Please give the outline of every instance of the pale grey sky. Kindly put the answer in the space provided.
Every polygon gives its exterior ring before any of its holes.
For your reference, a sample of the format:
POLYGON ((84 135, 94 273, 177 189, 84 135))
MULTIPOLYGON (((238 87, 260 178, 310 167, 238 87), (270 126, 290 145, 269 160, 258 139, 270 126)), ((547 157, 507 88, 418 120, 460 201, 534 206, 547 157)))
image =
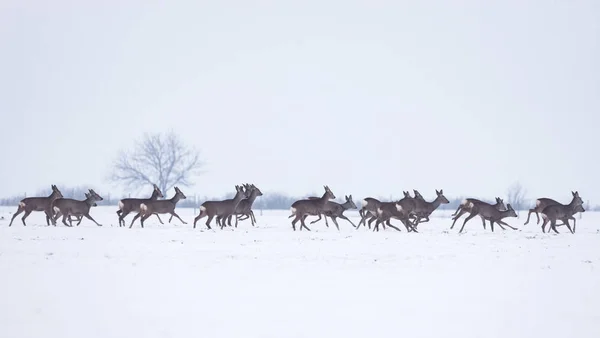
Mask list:
POLYGON ((189 143, 199 147, 208 165, 194 187, 183 191, 216 197, 232 191, 235 184, 252 181, 263 190, 293 194, 320 193, 325 183, 338 195, 400 196, 402 191, 417 188, 428 198, 433 198, 435 189, 444 189, 445 195, 504 196, 509 185, 520 179, 530 197, 551 196, 568 202, 571 190, 579 190, 583 198, 600 203, 600 163, 597 159, 600 115, 600 1, 296 1, 112 1, 39 1, 5 0, 0 3, 0 155, 0 195, 32 193, 51 184, 94 185, 101 192, 119 191, 104 180, 115 154, 144 133, 174 129, 189 143))

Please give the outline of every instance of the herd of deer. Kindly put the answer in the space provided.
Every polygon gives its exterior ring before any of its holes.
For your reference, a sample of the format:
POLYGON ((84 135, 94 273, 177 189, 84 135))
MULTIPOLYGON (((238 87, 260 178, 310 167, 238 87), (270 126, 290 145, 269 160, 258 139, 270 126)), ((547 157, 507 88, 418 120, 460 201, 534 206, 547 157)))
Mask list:
MULTIPOLYGON (((352 199, 352 195, 345 196, 345 202, 341 204, 332 201, 336 197, 328 186, 324 186, 325 192, 321 197, 310 197, 296 201, 291 206, 292 227, 295 232, 297 222, 300 221, 300 227, 310 231, 304 222, 308 216, 318 216, 309 224, 314 224, 324 218, 328 228, 327 217, 331 219, 339 230, 337 218, 346 220, 356 229, 363 225, 370 229, 374 221, 373 231, 379 231, 380 224, 385 230, 386 225, 398 231, 399 228, 391 224, 391 219, 399 220, 409 232, 417 232, 418 223, 429 222, 429 217, 440 205, 449 203, 442 190, 436 191, 437 197, 430 203, 415 189, 413 198, 406 190, 402 199, 394 202, 382 202, 374 198, 368 197, 364 199, 359 214, 361 219, 357 226, 343 214, 348 209, 358 209, 352 199)), ((9 224, 11 226, 16 216, 24 212, 22 221, 25 226, 25 219, 34 211, 45 212, 47 225, 54 224, 62 215, 62 223, 71 228, 74 216, 79 226, 84 216, 101 227, 90 215, 91 207, 97 206, 96 202, 104 199, 90 188, 84 200, 65 198, 56 186, 52 185, 52 193, 46 197, 31 197, 22 199, 9 224)), ((226 226, 232 226, 231 221, 235 215, 235 228, 239 221, 249 219, 254 227, 256 220, 252 208, 254 200, 263 194, 253 183, 235 187, 236 193, 233 198, 217 201, 206 201, 200 205, 200 214, 194 218, 194 229, 201 218, 207 216, 206 227, 211 230, 210 222, 216 217, 216 223, 222 229, 226 226)), ((165 197, 155 184, 150 198, 127 198, 119 201, 117 214, 120 228, 126 226, 124 218, 131 213, 136 213, 130 224, 129 229, 139 217, 142 229, 146 220, 154 214, 163 225, 159 214, 170 214, 169 223, 175 217, 187 225, 175 212, 177 202, 187 197, 175 186, 175 195, 169 199, 158 199, 165 197)), ((579 212, 585 212, 582 199, 576 190, 570 204, 562 204, 550 198, 541 198, 536 200, 536 206, 530 210, 524 225, 528 224, 532 213, 536 214, 538 225, 542 214, 542 231, 546 233, 546 225, 550 223, 550 229, 557 233, 556 226, 566 225, 572 234, 576 229, 576 220, 574 215, 579 212), (573 228, 569 225, 569 220, 573 220, 573 228)), ((467 222, 478 215, 481 219, 485 230, 488 220, 493 233, 495 223, 505 230, 504 226, 517 230, 502 220, 507 217, 518 217, 511 204, 505 205, 501 198, 496 197, 496 203, 492 204, 473 198, 464 199, 452 217, 453 221, 450 230, 462 215, 469 213, 458 233, 462 232, 467 222)))

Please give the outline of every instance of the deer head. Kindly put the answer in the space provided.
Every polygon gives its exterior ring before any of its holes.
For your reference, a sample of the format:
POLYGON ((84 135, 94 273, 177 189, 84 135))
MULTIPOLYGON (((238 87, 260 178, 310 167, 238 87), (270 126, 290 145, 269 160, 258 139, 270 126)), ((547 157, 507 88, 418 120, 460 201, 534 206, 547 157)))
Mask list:
POLYGON ((156 184, 153 184, 154 193, 156 193, 159 199, 160 198, 164 198, 164 196, 160 189, 159 188, 156 184))
POLYGON ((181 191, 178 187, 174 187, 176 193, 175 196, 179 198, 177 199, 186 199, 186 197, 181 191))
POLYGON ((498 205, 498 210, 502 211, 506 211, 507 209, 505 204, 504 203, 503 199, 496 197, 496 201, 498 205))
POLYGON ((436 188, 437 199, 438 198, 442 204, 448 204, 449 202, 449 201, 443 194, 443 189, 439 190, 439 192, 436 188))
POLYGON ((345 196, 346 201, 348 204, 350 209, 357 209, 357 207, 354 202, 352 198, 352 195, 348 195, 350 196, 345 196))
POLYGON ((336 198, 336 197, 333 193, 328 186, 324 186, 325 192, 327 193, 325 193, 327 200, 332 200, 336 198))

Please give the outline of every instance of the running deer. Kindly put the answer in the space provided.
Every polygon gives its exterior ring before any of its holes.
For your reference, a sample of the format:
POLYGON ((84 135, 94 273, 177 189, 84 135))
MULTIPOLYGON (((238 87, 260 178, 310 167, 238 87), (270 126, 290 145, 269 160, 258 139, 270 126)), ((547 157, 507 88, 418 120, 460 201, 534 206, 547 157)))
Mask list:
POLYGON ((371 224, 376 218, 377 209, 378 209, 382 202, 374 198, 368 197, 362 200, 362 206, 359 212, 361 219, 357 225, 357 229, 363 224, 368 225, 368 228, 371 229, 371 224), (369 218, 369 223, 366 222, 367 218, 369 218))
MULTIPOLYGON (((556 221, 571 217, 577 212, 577 207, 582 205, 581 200, 577 192, 574 192, 572 201, 568 205, 559 204, 549 205, 543 209, 542 214, 543 223, 541 227, 544 234, 546 225, 550 222, 550 227, 555 233, 559 233, 556 229, 556 221)), ((568 221, 565 224, 571 233, 574 233, 573 229, 569 226, 568 221)))
POLYGON ((217 225, 223 229, 226 219, 235 212, 236 208, 243 198, 247 197, 243 187, 235 185, 236 193, 233 199, 228 199, 220 201, 205 201, 200 207, 200 214, 194 218, 194 228, 196 228, 197 221, 206 216, 208 217, 206 225, 209 230, 212 229, 210 223, 215 216, 217 216, 217 225))
POLYGON ((576 219, 574 216, 576 213, 581 212, 581 213, 585 212, 585 210, 582 205, 578 205, 572 210, 572 214, 568 215, 564 215, 566 216, 560 220, 564 223, 558 224, 555 225, 558 226, 556 227, 561 226, 568 224, 568 219, 573 220, 574 225, 573 226, 573 232, 576 232, 576 219))
POLYGON ((240 201, 235 210, 234 214, 229 216, 227 220, 229 226, 231 226, 231 220, 234 215, 236 218, 235 222, 235 226, 237 229, 238 220, 245 220, 250 218, 252 226, 255 226, 256 220, 254 214, 252 210, 252 206, 256 198, 263 195, 261 191, 253 184, 250 185, 246 184, 243 186, 246 188, 245 193, 248 197, 240 201))
POLYGON ((401 230, 390 223, 391 218, 400 220, 404 225, 408 232, 418 232, 410 221, 410 218, 415 215, 416 202, 414 198, 410 196, 408 192, 404 192, 405 197, 402 199, 395 202, 383 202, 377 210, 377 221, 372 231, 379 231, 379 224, 383 224, 385 230, 385 225, 389 226, 399 231, 401 230))
MULTIPOLYGON (((83 215, 69 215, 68 220, 69 218, 69 223, 72 227, 73 217, 75 217, 75 220, 78 221, 76 225, 78 226, 80 225, 83 218, 83 215)), ((91 194, 86 192, 85 195, 86 199, 90 197, 91 195, 91 194)), ((97 203, 95 202, 90 206, 93 207, 97 207, 97 203)))
POLYGON ((436 190, 436 199, 431 202, 425 201, 419 192, 413 189, 415 196, 414 200, 415 202, 415 207, 414 211, 416 216, 416 218, 413 224, 416 229, 419 223, 425 222, 429 222, 429 216, 442 204, 448 204, 449 200, 443 195, 443 189, 439 191, 436 190))
POLYGON ((175 191, 175 195, 170 199, 165 200, 161 200, 147 201, 140 204, 140 210, 130 225, 129 229, 133 226, 133 222, 136 218, 140 217, 141 228, 144 228, 144 221, 148 219, 152 214, 169 214, 179 219, 183 224, 188 224, 180 218, 180 216, 175 213, 175 208, 177 204, 180 200, 186 199, 186 197, 181 191, 178 187, 174 187, 175 191))
POLYGON ((305 220, 308 215, 316 216, 323 212, 322 211, 328 201, 336 198, 335 196, 328 186, 324 186, 325 192, 320 199, 302 199, 294 202, 291 206, 290 211, 295 217, 292 223, 293 230, 296 231, 296 224, 299 220, 301 224, 300 229, 304 228, 309 231, 311 230, 305 225, 305 220))
MULTIPOLYGON (((451 215, 453 220, 451 228, 452 230, 456 222, 462 215, 466 213, 471 212, 471 205, 480 204, 486 204, 490 205, 489 203, 473 198, 468 198, 463 200, 457 209, 455 213, 451 215)), ((496 204, 492 205, 492 206, 499 211, 503 211, 507 210, 507 209, 502 198, 496 197, 496 204)), ((486 229, 486 225, 484 217, 480 215, 483 225, 484 230, 486 229)))
MULTIPOLYGON (((126 227, 124 219, 129 213, 135 212, 136 214, 132 220, 132 224, 136 219, 140 217, 140 205, 143 203, 147 203, 158 200, 158 198, 164 198, 163 194, 156 184, 153 184, 153 191, 150 197, 145 199, 139 198, 129 198, 121 199, 118 204, 119 210, 116 212, 119 218, 119 227, 126 227)), ((158 214, 155 214, 161 224, 164 224, 160 218, 158 214)))
POLYGON ((17 211, 13 215, 11 220, 9 224, 9 228, 11 226, 16 216, 23 212, 25 212, 22 218, 22 222, 24 226, 26 226, 25 219, 34 211, 38 212, 43 211, 46 213, 46 221, 49 226, 52 218, 53 213, 51 207, 53 201, 59 198, 63 198, 62 194, 56 185, 51 185, 52 192, 49 196, 45 197, 30 197, 22 199, 19 203, 17 211))
POLYGON ((67 224, 66 221, 67 217, 74 216, 84 216, 95 223, 98 226, 102 226, 91 217, 89 213, 91 206, 97 201, 101 201, 104 199, 92 189, 88 189, 89 194, 85 200, 78 200, 67 198, 60 198, 55 200, 52 204, 52 210, 54 211, 55 215, 52 220, 53 225, 56 226, 56 221, 62 214, 62 223, 67 226, 72 226, 72 224, 67 224))
MULTIPOLYGON (((547 207, 551 205, 555 205, 562 204, 552 199, 548 198, 540 198, 536 200, 536 205, 533 209, 529 209, 527 219, 524 225, 528 225, 530 218, 531 213, 535 213, 537 218, 537 223, 535 224, 540 224, 540 219, 539 214, 547 207)), ((577 191, 572 192, 573 197, 572 201, 575 200, 579 205, 583 204, 583 202, 579 195, 577 191)))
MULTIPOLYGON (((382 202, 373 198, 369 197, 362 200, 362 207, 359 211, 359 215, 361 216, 361 220, 356 228, 358 229, 362 223, 363 224, 368 225, 368 228, 371 229, 371 224, 377 220, 377 210, 382 202)), ((411 198, 411 197, 408 191, 403 191, 404 197, 407 198, 411 198)), ((385 223, 383 226, 385 230, 385 223)))
POLYGON ((507 204, 507 210, 503 211, 499 211, 497 208, 492 205, 485 203, 470 203, 469 207, 470 211, 470 215, 466 218, 459 232, 460 233, 462 232, 467 222, 474 217, 478 215, 484 219, 490 221, 491 230, 494 231, 494 223, 496 223, 505 231, 504 225, 514 230, 518 230, 515 228, 502 221, 503 218, 510 217, 518 217, 515 211, 510 204, 511 203, 507 204))
MULTIPOLYGON (((347 220, 354 228, 358 227, 355 224, 343 214, 346 210, 353 209, 358 209, 352 199, 352 195, 344 196, 346 201, 342 204, 332 201, 328 201, 325 205, 322 211, 323 212, 318 215, 318 219, 310 222, 311 225, 321 220, 321 214, 323 214, 327 227, 327 217, 330 217, 336 226, 339 231, 339 226, 336 219, 339 218, 347 220)), ((315 200, 319 197, 309 197, 309 199, 315 200)))

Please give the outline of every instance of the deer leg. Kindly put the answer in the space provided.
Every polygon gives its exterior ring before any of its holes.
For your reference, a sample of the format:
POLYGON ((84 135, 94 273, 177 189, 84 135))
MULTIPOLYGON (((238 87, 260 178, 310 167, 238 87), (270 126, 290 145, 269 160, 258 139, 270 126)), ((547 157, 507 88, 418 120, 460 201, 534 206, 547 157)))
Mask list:
MULTIPOLYGON (((95 223, 98 226, 102 226, 102 225, 95 221, 89 214, 90 213, 84 213, 83 216, 84 216, 95 223)), ((144 218, 143 217, 141 221, 142 223, 144 219, 145 220, 145 218, 148 218, 146 217, 144 218)))
POLYGON ((408 232, 418 232, 415 226, 414 228, 412 224, 408 219, 400 219, 403 224, 406 228, 408 232))
POLYGON ((344 215, 340 215, 339 218, 346 220, 354 227, 357 228, 357 226, 349 219, 344 215))
MULTIPOLYGON (((199 215, 194 218, 194 224, 193 228, 196 228, 196 224, 198 220, 199 220, 207 215, 202 209, 199 214, 199 215)), ((207 227, 210 229, 210 226, 207 227)))
POLYGON ((556 220, 552 219, 550 222, 550 226, 553 231, 558 234, 559 233, 556 228, 556 220))
POLYGON ((546 220, 545 218, 541 226, 542 232, 545 233, 545 229, 546 225, 548 222, 547 218, 546 220))
POLYGON ((467 222, 478 214, 474 213, 471 213, 465 220, 460 230, 459 229, 459 233, 463 233, 462 232, 467 222))
POLYGON ((568 220, 565 220, 565 224, 571 233, 574 234, 574 232, 570 225, 569 226, 568 220))
POLYGON ((371 229, 371 224, 378 219, 374 216, 371 216, 371 217, 367 223, 369 229, 371 229))
POLYGON ((22 218, 22 222, 24 226, 26 226, 25 219, 31 214, 32 210, 26 210, 25 213, 22 218))
MULTIPOLYGON (((570 219, 572 219, 574 223, 573 228, 573 232, 576 232, 576 218, 573 216, 571 216, 570 219)), ((568 220, 566 221, 565 222, 565 223, 569 221, 568 220)))
POLYGON ((506 226, 512 229, 513 230, 518 230, 517 228, 513 227, 505 222, 501 220, 497 221, 496 222, 496 223, 506 226))
POLYGON ((535 212, 537 219, 537 223, 535 224, 539 224, 540 220, 539 213, 537 211, 535 212))
POLYGON ((299 221, 301 221, 301 227, 300 229, 304 228, 308 231, 312 231, 305 225, 305 220, 307 215, 305 215, 304 218, 303 218, 299 221))
MULTIPOLYGON (((338 231, 340 230, 339 227, 338 222, 337 224, 336 216, 331 216, 331 218, 335 225, 338 231)), ((325 220, 327 217, 328 216, 325 216, 325 220)))
POLYGON ((119 227, 123 226, 124 228, 126 225, 124 219, 128 214, 129 216, 130 211, 122 211, 120 209, 117 213, 120 211, 121 211, 121 213, 119 216, 119 227))
POLYGON ((494 220, 490 220, 490 227, 492 232, 494 232, 494 220))
POLYGON ((391 224, 390 220, 389 220, 386 222, 388 226, 398 231, 401 231, 399 228, 391 224))
POLYGON ((188 224, 186 222, 181 219, 179 215, 177 215, 173 210, 171 213, 171 217, 175 216, 178 219, 184 224, 188 224))
POLYGON ((207 220, 206 225, 209 230, 211 229, 210 224, 210 223, 214 217, 214 215, 210 215, 207 220))
MULTIPOLYGON (((526 225, 529 223, 530 219, 531 213, 535 212, 535 209, 529 209, 527 219, 525 223, 523 224, 526 225)), ((539 223, 539 217, 538 219, 538 225, 539 223)), ((537 213, 536 214, 537 216, 537 213)))
POLYGON ((152 214, 143 214, 145 215, 141 216, 140 220, 141 228, 144 228, 144 221, 148 219, 152 214))
POLYGON ((467 212, 463 209, 461 209, 459 213, 451 219, 453 219, 453 222, 450 228, 450 229, 454 229, 452 228, 454 227, 456 222, 463 214, 467 212))
POLYGON ((18 209, 13 215, 10 224, 9 222, 9 227, 11 226, 13 222, 17 215, 18 215, 24 211, 24 208, 20 206, 19 204, 18 209))
POLYGON ((452 214, 450 215, 452 216, 456 216, 460 210, 461 212, 462 210, 462 205, 459 204, 459 205, 456 211, 452 214))
POLYGON ((321 220, 322 219, 321 214, 316 215, 318 216, 318 219, 315 220, 310 222, 310 224, 313 224, 321 220))
MULTIPOLYGON (((153 213, 153 215, 155 215, 158 219, 161 225, 164 225, 163 221, 160 219, 162 218, 160 218, 158 213, 153 213)), ((173 216, 171 214, 171 220, 173 216)), ((170 219, 169 222, 170 224, 170 219)))
POLYGON ((118 214, 119 227, 121 227, 121 218, 122 210, 120 209, 116 211, 117 216, 118 214))
POLYGON ((64 213, 62 216, 62 222, 65 226, 69 227, 73 226, 68 224, 67 225, 66 221, 68 213, 64 213))
MULTIPOLYGON (((168 221, 168 223, 172 223, 171 222, 173 218, 173 215, 172 214, 168 221)), ((164 224, 162 222, 161 220, 161 224, 164 224)), ((156 214, 157 216, 158 218, 158 214, 156 214)), ((159 219, 160 221, 160 218, 159 219)))
POLYGON ((299 219, 299 216, 297 215, 295 215, 295 217, 293 221, 292 222, 293 231, 296 231, 296 227, 295 225, 299 219))
POLYGON ((141 212, 138 212, 134 217, 132 220, 129 228, 132 228, 133 224, 134 224, 135 220, 141 217, 141 212))
POLYGON ((506 230, 506 228, 504 228, 504 227, 501 223, 503 222, 499 221, 496 221, 496 223, 502 230, 506 230))

